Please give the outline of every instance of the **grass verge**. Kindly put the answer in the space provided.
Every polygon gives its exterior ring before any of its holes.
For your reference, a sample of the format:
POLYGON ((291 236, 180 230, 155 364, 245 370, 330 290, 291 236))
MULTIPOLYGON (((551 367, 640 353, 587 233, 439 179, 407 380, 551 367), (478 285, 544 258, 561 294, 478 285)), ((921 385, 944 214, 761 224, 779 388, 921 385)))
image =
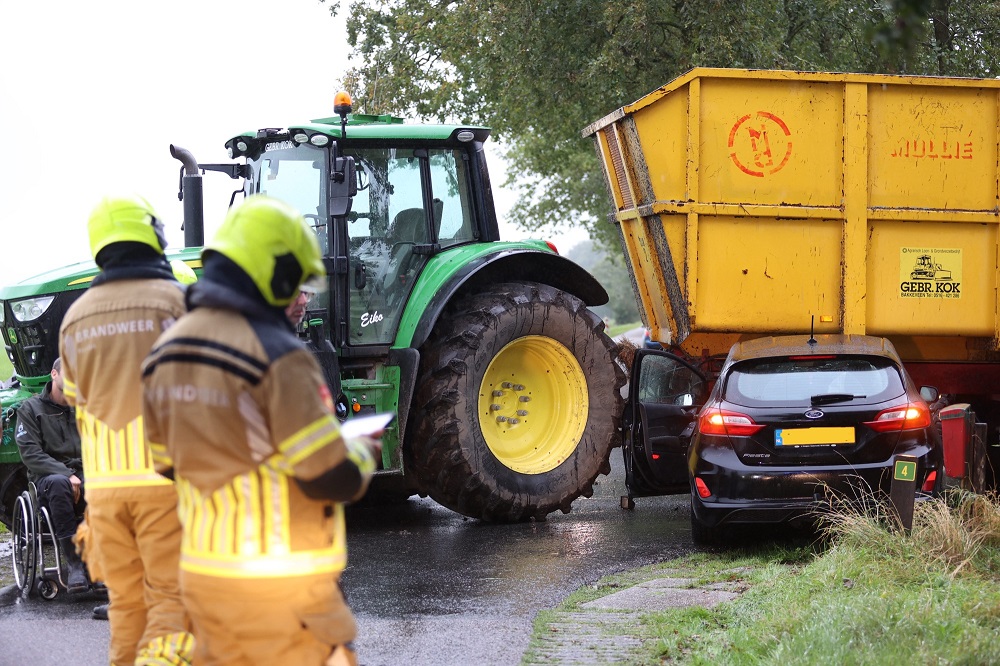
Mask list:
POLYGON ((610 337, 614 338, 624 333, 639 327, 642 326, 641 322, 635 322, 615 325, 608 328, 607 333, 610 337))
MULTIPOLYGON (((1000 663, 1000 593, 1000 505, 996 497, 957 493, 917 505, 912 532, 906 535, 888 516, 845 511, 834 514, 814 547, 791 549, 775 546, 699 554, 607 578, 574 593, 556 610, 571 611, 586 601, 655 577, 691 577, 705 581, 737 580, 746 583, 746 591, 737 599, 710 609, 695 607, 643 614, 640 623, 619 628, 642 639, 642 648, 618 662, 624 664, 757 664, 808 665, 932 663, 969 664, 1000 663)), ((551 616, 540 614, 535 623, 536 637, 551 616)))

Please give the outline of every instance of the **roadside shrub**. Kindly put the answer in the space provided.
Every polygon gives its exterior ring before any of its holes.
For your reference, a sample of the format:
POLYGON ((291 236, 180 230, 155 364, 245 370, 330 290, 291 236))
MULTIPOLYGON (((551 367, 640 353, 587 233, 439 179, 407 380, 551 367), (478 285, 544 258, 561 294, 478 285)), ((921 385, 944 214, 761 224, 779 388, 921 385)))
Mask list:
POLYGON ((1000 502, 995 494, 984 495, 953 489, 940 497, 917 503, 915 507, 912 529, 906 536, 899 520, 887 503, 870 496, 862 502, 841 502, 822 516, 822 533, 836 549, 837 545, 854 548, 881 557, 906 560, 928 572, 946 570, 950 579, 968 573, 1000 578, 1000 557, 1000 502))

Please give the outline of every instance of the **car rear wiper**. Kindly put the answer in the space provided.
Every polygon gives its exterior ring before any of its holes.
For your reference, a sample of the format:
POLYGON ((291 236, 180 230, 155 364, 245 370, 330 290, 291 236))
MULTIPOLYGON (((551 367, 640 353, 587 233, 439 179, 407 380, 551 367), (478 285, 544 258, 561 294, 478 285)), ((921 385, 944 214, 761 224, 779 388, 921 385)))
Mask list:
POLYGON ((811 404, 814 406, 818 405, 849 401, 855 399, 865 398, 868 396, 862 395, 855 395, 847 393, 831 393, 829 394, 821 394, 811 396, 811 404))

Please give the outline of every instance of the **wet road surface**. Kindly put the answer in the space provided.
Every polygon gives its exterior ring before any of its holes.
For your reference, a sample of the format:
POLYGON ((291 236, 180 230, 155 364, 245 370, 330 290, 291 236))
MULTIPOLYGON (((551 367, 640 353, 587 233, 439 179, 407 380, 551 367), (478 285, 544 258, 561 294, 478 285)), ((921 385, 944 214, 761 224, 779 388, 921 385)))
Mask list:
MULTIPOLYGON (((348 511, 349 565, 343 576, 343 587, 358 621, 359 635, 356 644, 361 663, 368 666, 415 665, 457 666, 518 664, 530 640, 533 619, 538 611, 553 607, 574 590, 605 575, 678 556, 692 551, 687 496, 637 500, 637 511, 622 511, 618 502, 623 490, 620 449, 612 452, 613 474, 599 478, 593 498, 575 501, 571 514, 551 514, 547 521, 497 526, 465 518, 426 499, 414 498, 394 508, 355 507, 348 511)), ((59 595, 54 601, 16 600, 8 588, 0 597, 0 665, 106 664, 107 623, 90 619, 91 608, 100 600, 59 595)))

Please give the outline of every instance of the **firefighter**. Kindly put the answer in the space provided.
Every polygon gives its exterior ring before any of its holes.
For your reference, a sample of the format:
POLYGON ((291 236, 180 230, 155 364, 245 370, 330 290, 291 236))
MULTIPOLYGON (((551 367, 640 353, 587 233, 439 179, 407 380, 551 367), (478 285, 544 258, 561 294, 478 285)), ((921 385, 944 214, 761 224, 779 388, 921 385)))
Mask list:
POLYGON ((203 275, 187 292, 188 313, 159 339, 143 366, 145 422, 157 468, 176 479, 183 532, 180 570, 182 596, 194 623, 198 664, 356 664, 352 644, 357 628, 338 584, 346 559, 343 504, 364 494, 381 445, 374 438, 343 439, 319 365, 296 335, 285 311, 305 282, 321 286, 325 273, 317 240, 300 214, 288 205, 263 195, 254 195, 229 212, 213 241, 203 251, 203 275))
MULTIPOLYGON (((178 258, 169 262, 174 277, 180 284, 182 289, 186 289, 187 286, 197 281, 197 275, 193 269, 186 263, 178 258)), ((108 604, 104 603, 94 607, 92 615, 93 619, 108 621, 108 604)))
POLYGON ((177 495, 172 482, 155 471, 143 427, 140 366, 157 337, 184 313, 183 291, 163 253, 166 246, 162 223, 146 200, 133 196, 103 198, 93 211, 87 224, 91 250, 100 272, 88 289, 67 311, 60 330, 60 352, 63 362, 65 396, 76 408, 88 497, 87 532, 84 556, 93 577, 102 576, 109 590, 110 658, 111 664, 188 664, 193 652, 193 638, 178 588, 178 565, 181 533, 177 513, 177 495))

